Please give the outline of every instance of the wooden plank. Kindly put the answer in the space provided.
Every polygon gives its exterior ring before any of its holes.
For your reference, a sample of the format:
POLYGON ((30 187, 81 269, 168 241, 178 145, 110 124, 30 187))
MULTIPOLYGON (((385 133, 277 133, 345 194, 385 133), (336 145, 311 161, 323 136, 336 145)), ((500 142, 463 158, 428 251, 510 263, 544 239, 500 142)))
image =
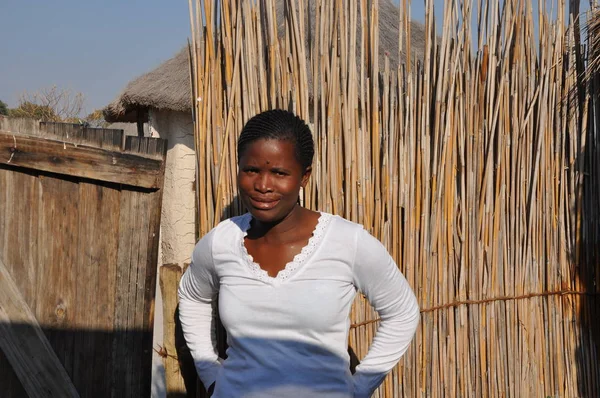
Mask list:
POLYGON ((31 135, 38 135, 40 132, 40 124, 39 120, 28 118, 16 118, 10 117, 0 116, 0 130, 9 132, 13 133, 17 133, 26 132, 31 135))
POLYGON ((139 238, 140 234, 139 227, 145 217, 141 214, 143 210, 142 193, 133 191, 121 191, 121 213, 119 219, 119 242, 117 262, 117 274, 115 284, 115 299, 118 304, 115 308, 114 320, 115 330, 112 352, 113 358, 113 396, 140 396, 139 391, 141 386, 137 385, 141 362, 136 356, 140 354, 139 346, 141 342, 144 331, 141 324, 136 324, 136 308, 138 264, 143 263, 140 258, 139 238))
POLYGON ((148 137, 126 136, 123 151, 126 153, 138 154, 142 156, 162 160, 166 159, 167 145, 167 140, 148 137))
POLYGON ((0 132, 0 163, 78 177, 152 189, 157 189, 161 186, 164 169, 164 162, 155 158, 148 158, 127 153, 111 151, 52 140, 46 140, 42 142, 37 138, 0 132))
MULTIPOLYGON (((34 282, 37 276, 38 268, 37 250, 31 250, 37 235, 39 221, 38 212, 38 198, 39 194, 37 177, 31 173, 19 172, 0 166, 0 256, 9 267, 9 271, 24 300, 30 308, 34 308, 36 299, 34 282), (28 246, 20 243, 20 242, 29 242, 28 246)), ((7 372, 0 372, 0 384, 6 396, 28 396, 13 370, 8 360, 0 350, 0 369, 11 369, 7 372)))
POLYGON ((8 359, 4 354, 4 353, 0 348, 0 369, 3 369, 0 373, 0 386, 2 386, 3 393, 10 397, 27 397, 27 393, 23 387, 17 375, 14 371, 8 359))
POLYGON ((24 300, 2 259, 0 259, 0 346, 9 360, 15 372, 19 378, 29 397, 75 397, 79 396, 68 375, 53 350, 40 327, 32 311, 24 300), (14 327, 18 325, 26 325, 26 327, 14 327))
MULTIPOLYGON (((132 247, 132 257, 137 260, 131 264, 132 268, 130 279, 130 297, 131 303, 129 307, 128 319, 134 330, 136 330, 142 335, 133 341, 133 366, 132 370, 133 384, 137 389, 132 390, 133 396, 147 396, 149 389, 145 394, 141 391, 147 386, 151 385, 145 381, 152 376, 149 370, 143 366, 145 356, 144 349, 151 350, 151 342, 149 347, 144 347, 145 343, 147 344, 149 336, 152 336, 152 326, 144 324, 144 319, 150 311, 145 300, 146 282, 146 275, 149 268, 157 268, 156 264, 151 265, 149 261, 149 241, 150 217, 140 214, 135 227, 137 234, 135 243, 132 247)), ((138 196, 138 202, 141 209, 151 209, 152 199, 150 195, 137 192, 131 192, 132 195, 138 196)))
POLYGON ((111 346, 112 348, 113 317, 115 304, 114 285, 116 270, 116 255, 118 244, 118 227, 120 191, 100 185, 85 183, 79 183, 78 187, 79 219, 79 232, 77 242, 77 260, 72 271, 80 280, 75 285, 74 299, 75 303, 72 307, 71 327, 73 331, 73 352, 74 362, 72 378, 82 396, 109 396, 112 385, 111 346))
POLYGON ((114 318, 115 306, 119 305, 115 297, 115 284, 117 268, 117 249, 119 245, 117 228, 121 210, 119 205, 121 195, 121 191, 105 187, 97 192, 98 198, 102 198, 102 203, 97 208, 97 223, 90 226, 90 230, 94 229, 95 238, 102 242, 102 247, 96 245, 98 262, 97 266, 101 275, 98 280, 97 291, 97 296, 103 298, 98 303, 98 317, 93 324, 94 330, 102 332, 101 337, 96 340, 97 347, 96 352, 97 360, 103 362, 102 369, 94 374, 93 383, 106 391, 106 394, 95 394, 90 390, 91 396, 102 396, 109 397, 113 382, 111 378, 112 370, 112 335, 117 332, 114 327, 114 318))
MULTIPOLYGON (((77 124, 46 122, 40 122, 39 132, 35 135, 40 137, 82 145, 84 145, 112 150, 119 151, 123 148, 124 134, 123 129, 114 129, 92 128, 77 124)), ((28 134, 28 130, 23 130, 22 134, 28 134)))
MULTIPOLYGON (((77 354, 73 349, 74 327, 74 319, 77 307, 76 288, 78 283, 86 284, 75 271, 78 260, 79 218, 78 183, 53 177, 40 176, 39 180, 41 195, 39 199, 40 211, 38 235, 33 249, 39 251, 39 272, 35 281, 37 298, 35 313, 39 323, 43 325, 47 337, 68 374, 73 377, 74 359, 77 354)), ((72 379, 76 386, 78 381, 72 379)))
POLYGON ((157 262, 159 224, 160 220, 160 203, 161 191, 146 193, 131 191, 123 191, 121 195, 121 215, 119 221, 119 242, 115 300, 122 304, 115 308, 115 342, 113 348, 115 385, 119 394, 130 396, 148 396, 150 392, 151 363, 152 353, 153 308, 157 262), (141 214, 142 209, 151 209, 149 217, 141 214))
POLYGON ((6 184, 5 188, 6 196, 4 217, 6 229, 5 239, 2 244, 4 253, 4 263, 12 266, 9 270, 23 297, 30 308, 35 308, 37 299, 34 282, 38 277, 39 260, 37 251, 30 249, 36 244, 39 227, 39 201, 40 193, 38 176, 28 170, 17 171, 13 170, 6 170, 6 184), (29 242, 29 245, 24 245, 20 242, 29 242))
MULTIPOLYGON (((143 318, 143 328, 149 332, 143 334, 144 340, 142 344, 143 350, 142 357, 143 363, 152 363, 152 357, 153 332, 154 323, 155 297, 157 278, 159 241, 160 231, 161 209, 163 193, 163 188, 157 191, 146 193, 146 195, 150 200, 147 205, 149 222, 147 236, 148 241, 147 250, 147 263, 145 277, 145 284, 143 318)), ((150 395, 150 385, 146 383, 142 392, 144 396, 150 395)), ((151 378, 151 374, 149 370, 144 370, 143 378, 151 378)))
POLYGON ((39 226, 38 207, 39 188, 37 178, 30 173, 4 169, 3 172, 5 184, 2 188, 3 195, 0 199, 0 206, 4 209, 0 213, 2 215, 4 232, 0 234, 0 252, 6 264, 11 264, 9 270, 13 278, 26 302, 31 308, 35 308, 35 289, 34 284, 29 282, 36 280, 38 260, 36 251, 30 250, 30 246, 20 244, 20 242, 35 242, 39 226))
POLYGON ((176 314, 178 303, 177 291, 182 274, 182 269, 176 264, 165 264, 160 269, 160 285, 163 303, 163 349, 166 355, 162 358, 165 367, 166 393, 167 397, 172 397, 179 396, 186 393, 186 387, 180 369, 180 364, 176 344, 176 314))
MULTIPOLYGON (((8 253, 8 241, 12 234, 9 233, 10 229, 10 223, 12 208, 11 194, 10 190, 12 173, 7 169, 0 165, 0 258, 4 258, 6 253, 8 253)), ((4 391, 9 396, 27 396, 26 392, 23 388, 17 376, 14 372, 8 360, 0 348, 0 369, 6 369, 0 373, 0 385, 4 391)), ((0 117, 0 124, 2 121, 2 117, 0 117)))
MULTIPOLYGON (((92 128, 79 124, 48 122, 41 122, 37 120, 28 118, 12 118, 0 116, 0 131, 9 132, 13 134, 33 136, 72 143, 80 145, 92 146, 111 150, 120 151, 124 148, 125 140, 125 135, 123 129, 92 128)), ((154 139, 158 141, 164 141, 160 139, 154 139)))

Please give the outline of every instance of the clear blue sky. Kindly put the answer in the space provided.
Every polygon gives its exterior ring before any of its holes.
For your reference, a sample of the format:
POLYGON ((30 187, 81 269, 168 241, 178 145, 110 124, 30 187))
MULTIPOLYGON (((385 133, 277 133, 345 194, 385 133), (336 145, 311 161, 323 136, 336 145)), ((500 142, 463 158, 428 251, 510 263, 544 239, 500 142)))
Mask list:
MULTIPOLYGON (((79 0, 0 0, 0 98, 11 107, 16 106, 20 94, 25 91, 31 92, 54 85, 84 93, 86 100, 86 112, 105 106, 121 91, 130 80, 152 69, 175 54, 185 44, 190 31, 189 25, 188 2, 184 0, 109 0, 101 1, 79 0)), ((414 19, 423 20, 423 0, 412 0, 412 15, 414 19)), ((435 0, 436 14, 440 13, 444 0, 435 0)))
POLYGON ((185 44, 190 31, 189 23, 188 2, 184 0, 109 0, 101 1, 79 0, 0 0, 0 99, 14 107, 21 93, 55 85, 83 93, 86 98, 86 111, 107 105, 130 80, 156 66, 173 55, 185 44))

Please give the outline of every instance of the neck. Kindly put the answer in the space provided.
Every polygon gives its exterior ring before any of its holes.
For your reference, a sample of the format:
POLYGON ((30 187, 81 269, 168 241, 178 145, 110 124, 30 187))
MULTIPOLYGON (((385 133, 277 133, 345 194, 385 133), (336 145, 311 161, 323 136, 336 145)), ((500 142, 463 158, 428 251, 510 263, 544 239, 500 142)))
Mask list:
POLYGON ((292 210, 282 219, 271 223, 265 223, 255 219, 252 222, 252 228, 255 236, 278 241, 282 240, 286 233, 297 227, 301 220, 304 209, 297 203, 292 210))

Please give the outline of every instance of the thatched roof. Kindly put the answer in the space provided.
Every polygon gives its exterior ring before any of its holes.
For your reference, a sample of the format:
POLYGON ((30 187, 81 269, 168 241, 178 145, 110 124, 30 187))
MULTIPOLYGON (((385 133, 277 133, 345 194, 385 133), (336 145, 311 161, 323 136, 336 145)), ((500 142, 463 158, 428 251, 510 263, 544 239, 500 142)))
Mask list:
POLYGON ((186 46, 172 58, 166 61, 153 70, 131 81, 117 98, 104 109, 105 119, 110 122, 136 122, 138 108, 152 108, 182 111, 191 111, 190 77, 188 52, 186 46))
MULTIPOLYGON (((185 46, 176 55, 153 70, 131 81, 117 98, 104 109, 105 119, 110 122, 123 121, 133 122, 137 120, 138 111, 151 108, 187 112, 191 111, 191 101, 188 50, 185 46)), ((384 67, 384 54, 388 52, 391 68, 397 68, 398 60, 399 9, 388 0, 379 0, 379 43, 380 69, 384 67)), ((424 26, 417 22, 411 22, 411 53, 417 58, 423 59, 425 40, 424 26)), ((277 0, 277 21, 283 21, 283 1, 277 0)), ((314 25, 314 7, 310 13, 311 26, 314 25)), ((283 36, 284 22, 279 27, 279 35, 283 36)), ((357 37, 360 38, 360 25, 357 37)))

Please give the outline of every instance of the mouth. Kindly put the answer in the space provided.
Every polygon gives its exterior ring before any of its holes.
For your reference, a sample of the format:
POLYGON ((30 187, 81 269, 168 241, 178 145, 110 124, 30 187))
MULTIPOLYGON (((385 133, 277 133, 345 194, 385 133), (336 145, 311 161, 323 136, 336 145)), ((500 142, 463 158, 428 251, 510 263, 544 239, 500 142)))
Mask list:
POLYGON ((255 208, 261 210, 270 210, 274 208, 280 201, 279 199, 273 199, 255 198, 249 197, 250 204, 255 208))

